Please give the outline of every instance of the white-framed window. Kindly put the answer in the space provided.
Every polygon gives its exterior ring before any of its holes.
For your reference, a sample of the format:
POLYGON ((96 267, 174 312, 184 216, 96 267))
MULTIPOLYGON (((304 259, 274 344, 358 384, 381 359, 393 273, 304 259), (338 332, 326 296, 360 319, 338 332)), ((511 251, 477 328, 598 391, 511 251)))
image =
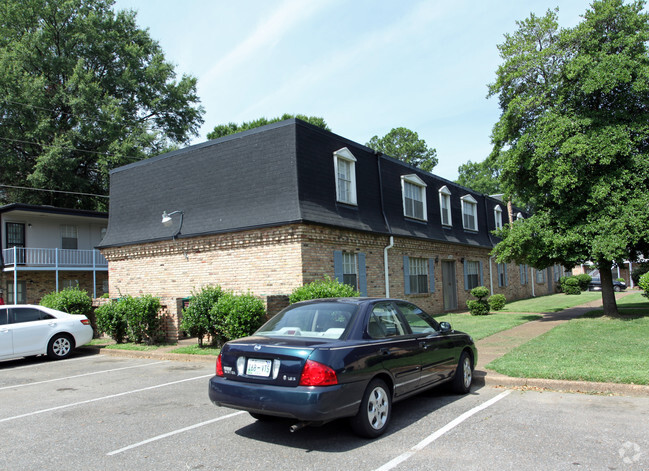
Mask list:
POLYGON ((61 225, 61 249, 72 249, 76 250, 78 247, 78 229, 76 225, 61 225))
POLYGON ((494 209, 494 213, 495 227, 497 230, 502 229, 503 225, 502 220, 502 209, 500 205, 496 205, 494 209))
POLYGON ((353 287, 354 289, 358 290, 358 272, 357 253, 342 252, 343 283, 353 287))
POLYGON ((64 279, 66 280, 62 280, 62 287, 63 289, 67 289, 78 288, 79 286, 79 280, 75 279, 64 279))
POLYGON ((451 209, 451 193, 447 186, 443 186, 439 191, 440 210, 441 218, 441 224, 444 226, 452 226, 451 209))
POLYGON ((465 261, 464 266, 465 274, 464 272, 465 282, 465 289, 470 290, 476 287, 481 285, 481 263, 478 261, 465 261))
POLYGON ((519 267, 520 277, 520 281, 521 285, 526 285, 528 282, 528 269, 527 271, 528 266, 525 264, 520 264, 519 267))
POLYGON ((335 250, 333 256, 334 260, 334 277, 341 283, 347 284, 360 292, 362 296, 367 296, 366 258, 365 253, 346 252, 341 250, 335 250))
POLYGON ((497 263, 498 282, 498 286, 501 287, 505 287, 508 285, 507 270, 507 265, 504 263, 499 263, 498 265, 497 263))
POLYGON ((9 280, 6 284, 5 296, 5 300, 6 304, 27 304, 26 293, 26 287, 27 281, 16 281, 16 290, 17 298, 18 299, 14 300, 14 282, 9 280))
POLYGON ((557 282, 558 282, 561 276, 561 266, 559 265, 554 265, 553 269, 554 281, 557 282))
POLYGON ((426 193, 426 184, 415 174, 401 176, 404 214, 407 217, 427 221, 426 193))
POLYGON ((428 260, 423 258, 418 258, 410 257, 409 260, 410 293, 427 293, 429 284, 428 281, 428 260))
POLYGON ((462 203, 463 225, 464 229, 474 231, 478 231, 477 216, 477 201, 470 195, 466 195, 461 198, 462 203))
POLYGON ((537 268, 536 273, 536 282, 539 283, 545 283, 545 270, 538 270, 537 268))
POLYGON ((352 153, 345 147, 334 152, 334 161, 336 188, 336 197, 338 202, 354 205, 357 205, 356 188, 355 167, 356 159, 352 153))

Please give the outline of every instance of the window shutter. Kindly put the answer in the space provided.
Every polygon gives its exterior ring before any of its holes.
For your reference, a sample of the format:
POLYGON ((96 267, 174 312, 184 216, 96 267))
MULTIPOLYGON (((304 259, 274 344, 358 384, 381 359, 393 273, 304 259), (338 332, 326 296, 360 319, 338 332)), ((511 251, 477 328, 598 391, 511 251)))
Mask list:
POLYGON ((523 285, 525 284, 525 272, 524 265, 520 264, 522 265, 519 265, 520 279, 520 284, 523 285))
POLYGON ((466 290, 470 289, 468 287, 469 284, 468 279, 468 276, 467 263, 466 258, 463 263, 464 283, 464 289, 466 290))
POLYGON ((359 290, 362 296, 367 296, 367 283, 366 270, 365 253, 358 253, 358 262, 359 290))
POLYGON ((479 268, 480 282, 480 286, 484 286, 483 279, 483 265, 482 261, 479 261, 479 268))
POLYGON ((343 268, 342 251, 334 251, 334 275, 335 279, 342 283, 343 283, 343 268))
POLYGON ((405 294, 411 294, 410 285, 409 261, 409 256, 405 256, 403 257, 404 269, 404 288, 405 294))
POLYGON ((435 279, 434 274, 435 262, 434 258, 430 258, 429 261, 429 291, 432 293, 436 292, 435 291, 435 279))
POLYGON ((503 263, 504 276, 505 282, 505 287, 509 286, 508 285, 507 263, 503 263))

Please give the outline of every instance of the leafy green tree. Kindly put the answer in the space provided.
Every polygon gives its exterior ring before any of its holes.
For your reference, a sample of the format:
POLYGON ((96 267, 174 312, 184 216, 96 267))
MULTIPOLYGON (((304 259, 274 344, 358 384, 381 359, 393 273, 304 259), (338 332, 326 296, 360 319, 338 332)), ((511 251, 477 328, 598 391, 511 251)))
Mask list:
POLYGON ((542 269, 558 262, 566 267, 592 260, 601 273, 603 305, 606 315, 617 315, 611 272, 612 261, 636 260, 639 253, 649 253, 649 57, 647 47, 649 36, 649 16, 643 11, 644 1, 596 0, 585 14, 582 22, 573 28, 559 30, 556 12, 548 11, 544 17, 531 16, 518 24, 518 29, 499 46, 503 62, 497 72, 497 81, 490 86, 490 95, 498 95, 502 113, 493 130, 494 157, 498 159, 504 192, 533 202, 534 215, 528 218, 502 230, 503 241, 494 249, 499 261, 516 260, 542 269))
POLYGON ((330 130, 323 118, 303 115, 284 114, 280 117, 268 119, 263 117, 253 121, 240 123, 240 125, 232 122, 216 126, 213 131, 207 134, 207 139, 216 139, 240 132, 277 122, 289 119, 296 118, 326 130, 330 132, 330 130))
MULTIPOLYGON (((104 195, 108 193, 108 174, 113 168, 158 154, 197 135, 203 114, 196 91, 196 78, 184 75, 177 81, 173 65, 166 61, 159 44, 150 37, 147 31, 137 27, 135 12, 113 10, 114 0, 3 0, 0 4, 0 139, 0 161, 2 165, 0 184, 104 195)), ((91 209, 106 209, 108 200, 75 195, 0 187, 0 203, 19 202, 91 209)))
POLYGON ((373 136, 367 144, 365 145, 377 151, 415 166, 425 171, 432 172, 433 168, 438 164, 436 149, 428 147, 425 140, 419 138, 417 133, 404 127, 394 128, 383 137, 373 136))
POLYGON ((490 195, 501 194, 501 186, 499 180, 499 171, 492 165, 490 159, 479 162, 473 162, 470 160, 466 163, 458 166, 458 177, 456 183, 484 194, 490 195))

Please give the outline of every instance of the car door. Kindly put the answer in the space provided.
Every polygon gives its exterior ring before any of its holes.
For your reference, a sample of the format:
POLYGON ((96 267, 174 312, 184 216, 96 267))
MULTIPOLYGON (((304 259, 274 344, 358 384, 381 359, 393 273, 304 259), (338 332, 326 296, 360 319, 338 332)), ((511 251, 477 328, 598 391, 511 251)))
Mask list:
POLYGON ((376 350, 376 354, 380 359, 382 367, 390 371, 395 380, 394 393, 395 397, 405 394, 417 389, 419 381, 420 369, 418 355, 420 348, 418 340, 412 336, 404 324, 393 303, 387 301, 376 303, 373 307, 368 319, 367 332, 371 338, 377 340, 371 344, 376 350))
POLYGON ((420 349, 417 356, 420 370, 420 376, 419 387, 426 387, 448 378, 452 373, 457 363, 457 349, 452 337, 442 331, 438 322, 415 305, 402 301, 395 303, 417 342, 420 349))
POLYGON ((8 308, 0 307, 0 358, 1 358, 13 355, 13 347, 12 332, 9 328, 8 323, 8 308))
POLYGON ((46 352, 47 344, 53 332, 55 332, 57 327, 57 319, 50 315, 34 307, 26 306, 9 308, 9 328, 12 332, 13 336, 13 347, 15 356, 42 353, 46 352))

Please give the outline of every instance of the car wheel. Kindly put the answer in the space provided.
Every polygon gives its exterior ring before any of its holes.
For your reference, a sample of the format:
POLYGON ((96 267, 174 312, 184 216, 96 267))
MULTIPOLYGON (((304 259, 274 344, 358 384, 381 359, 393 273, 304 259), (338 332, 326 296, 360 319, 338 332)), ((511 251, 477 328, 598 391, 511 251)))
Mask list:
POLYGON ((460 358, 452 383, 452 390, 458 394, 467 394, 470 390, 472 379, 472 368, 471 359, 467 352, 463 352, 460 358))
POLYGON ((374 438, 379 436, 385 432, 389 423, 391 416, 391 396, 388 388, 385 382, 379 379, 374 379, 369 384, 364 394, 359 411, 356 416, 352 418, 351 424, 354 432, 361 436, 369 438, 374 438))
POLYGON ((49 358, 56 360, 63 359, 67 358, 71 354, 73 347, 73 342, 69 335, 63 334, 56 334, 50 341, 48 345, 47 354, 49 358))
POLYGON ((614 290, 615 292, 619 292, 621 291, 621 287, 616 285, 615 287, 614 285, 614 290))

